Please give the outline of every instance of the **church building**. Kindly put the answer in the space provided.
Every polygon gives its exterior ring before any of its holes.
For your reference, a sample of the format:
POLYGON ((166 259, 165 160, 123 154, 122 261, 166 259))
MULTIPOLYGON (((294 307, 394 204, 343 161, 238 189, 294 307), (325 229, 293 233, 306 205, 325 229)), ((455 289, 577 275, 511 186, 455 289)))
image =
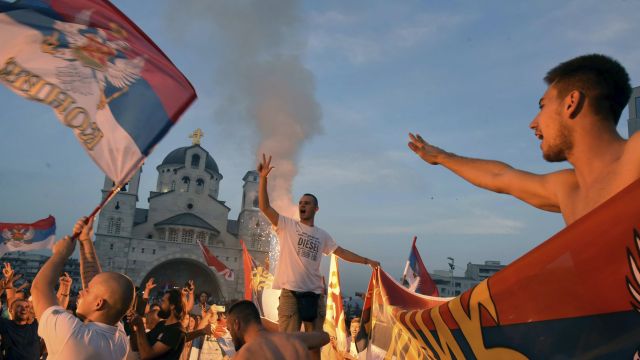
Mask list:
MULTIPOLYGON (((243 178, 243 198, 238 219, 229 219, 230 207, 219 198, 220 184, 223 177, 213 157, 199 144, 204 133, 199 128, 190 136, 193 145, 176 149, 169 153, 157 168, 157 184, 155 190, 150 192, 148 198, 149 209, 137 208, 141 168, 111 201, 104 207, 99 216, 96 231, 95 247, 104 271, 116 271, 129 275, 136 285, 143 288, 149 278, 154 278, 158 290, 184 286, 188 280, 195 280, 196 292, 207 291, 215 302, 242 298, 244 290, 242 252, 239 240, 243 240, 254 258, 262 263, 268 255, 270 223, 260 212, 257 199, 258 175, 257 171, 248 171, 243 178), (234 280, 227 280, 206 264, 198 240, 208 247, 211 253, 235 273, 234 280)), ((102 191, 104 199, 115 184, 106 177, 102 191)))

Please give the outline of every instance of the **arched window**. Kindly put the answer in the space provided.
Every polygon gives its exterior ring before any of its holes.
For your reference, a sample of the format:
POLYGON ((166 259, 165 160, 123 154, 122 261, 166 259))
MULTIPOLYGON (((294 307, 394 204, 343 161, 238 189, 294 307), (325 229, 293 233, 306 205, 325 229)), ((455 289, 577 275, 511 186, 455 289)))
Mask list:
POLYGON ((175 191, 176 187, 176 182, 174 181, 176 180, 172 181, 171 186, 171 191, 175 191))
POLYGON ((254 208, 258 208, 259 206, 259 200, 257 196, 255 198, 254 196, 253 202, 253 206, 254 208))
POLYGON ((191 167, 193 168, 197 168, 199 167, 200 159, 200 155, 196 154, 192 155, 191 163, 191 167))
POLYGON ((116 218, 115 220, 114 233, 115 235, 119 235, 121 233, 122 219, 120 218, 116 218))
POLYGON ((196 193, 201 194, 204 188, 204 183, 205 183, 203 179, 202 178, 198 178, 196 181, 196 185, 197 185, 196 189, 196 193))
POLYGON ((115 219, 113 217, 109 217, 108 220, 107 229, 107 233, 109 234, 113 234, 114 232, 115 223, 115 219))
POLYGON ((183 187, 183 192, 188 192, 190 187, 190 178, 188 176, 184 176, 182 179, 183 187))

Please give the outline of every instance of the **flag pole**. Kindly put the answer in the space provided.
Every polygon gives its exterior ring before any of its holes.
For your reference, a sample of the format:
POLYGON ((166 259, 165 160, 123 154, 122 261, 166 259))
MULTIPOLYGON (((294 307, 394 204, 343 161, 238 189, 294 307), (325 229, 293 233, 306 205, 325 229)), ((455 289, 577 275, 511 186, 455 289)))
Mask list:
MULTIPOLYGON (((140 167, 146 158, 142 158, 127 172, 124 178, 120 183, 113 187, 109 193, 94 209, 90 214, 84 221, 84 225, 88 224, 91 219, 95 217, 104 206, 113 198, 130 179, 133 175, 140 167)), ((72 234, 72 239, 77 239, 81 232, 76 232, 72 234)))

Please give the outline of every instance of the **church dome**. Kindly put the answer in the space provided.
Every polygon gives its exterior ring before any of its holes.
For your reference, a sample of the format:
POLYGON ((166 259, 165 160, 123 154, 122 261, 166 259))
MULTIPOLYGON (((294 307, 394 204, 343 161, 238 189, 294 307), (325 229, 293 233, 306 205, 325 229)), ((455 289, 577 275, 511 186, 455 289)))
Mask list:
POLYGON ((216 174, 220 174, 217 164, 210 154, 208 152, 198 145, 191 145, 193 146, 183 147, 179 148, 172 151, 165 157, 160 166, 165 165, 185 165, 186 161, 186 154, 188 149, 195 147, 199 147, 204 150, 206 154, 205 169, 210 171, 216 174))

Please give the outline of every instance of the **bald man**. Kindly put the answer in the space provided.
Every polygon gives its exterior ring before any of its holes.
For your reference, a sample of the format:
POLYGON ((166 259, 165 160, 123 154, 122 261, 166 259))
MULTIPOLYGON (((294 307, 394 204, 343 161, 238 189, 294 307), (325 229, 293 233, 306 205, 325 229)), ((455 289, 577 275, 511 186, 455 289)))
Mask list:
POLYGON ((75 249, 76 241, 68 236, 58 241, 54 246, 52 255, 36 275, 31 289, 35 313, 39 323, 38 333, 44 339, 50 359, 124 359, 129 349, 127 338, 120 321, 132 305, 134 297, 134 285, 128 277, 119 273, 107 272, 102 273, 91 241, 92 220, 85 225, 84 219, 80 219, 74 228, 74 233, 80 233, 79 238, 81 242, 81 256, 80 261, 82 273, 83 287, 79 295, 76 316, 69 313, 58 304, 54 290, 55 285, 63 269, 65 261, 69 258, 75 249))

